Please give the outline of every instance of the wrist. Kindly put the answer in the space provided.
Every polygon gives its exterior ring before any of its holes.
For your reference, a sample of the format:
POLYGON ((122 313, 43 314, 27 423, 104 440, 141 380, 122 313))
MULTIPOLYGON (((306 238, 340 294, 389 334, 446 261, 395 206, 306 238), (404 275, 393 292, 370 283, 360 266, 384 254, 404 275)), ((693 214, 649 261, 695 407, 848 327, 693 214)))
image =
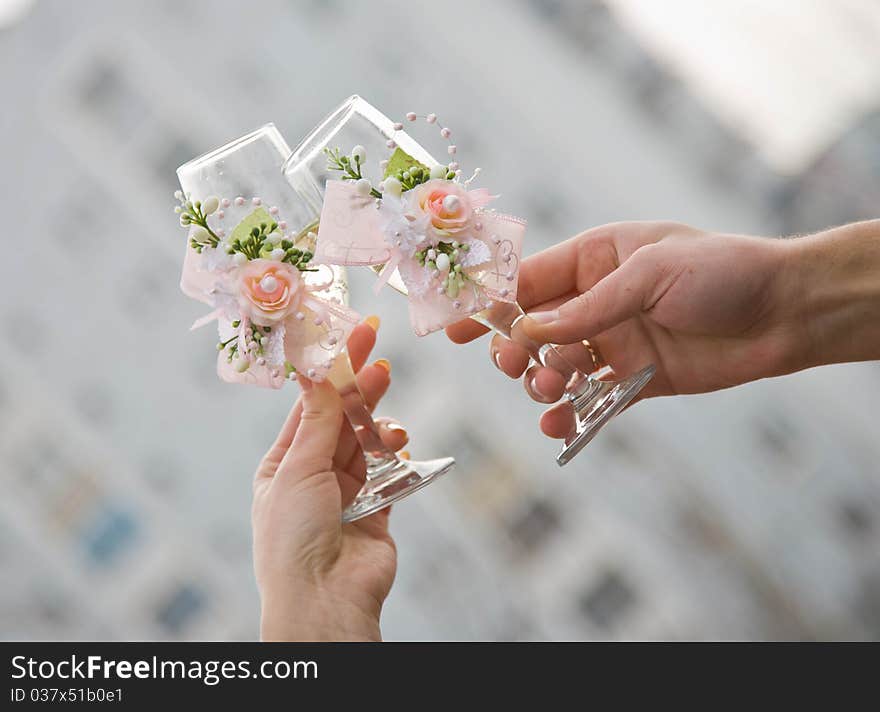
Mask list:
POLYGON ((798 368, 807 368, 825 364, 880 359, 880 220, 852 224, 813 235, 784 241, 785 261, 783 298, 787 301, 787 318, 797 325, 798 368))
POLYGON ((379 611, 367 612, 348 600, 340 599, 325 591, 301 591, 294 595, 281 596, 267 595, 263 597, 261 609, 260 640, 265 641, 347 641, 374 642, 382 640, 379 625, 379 611))

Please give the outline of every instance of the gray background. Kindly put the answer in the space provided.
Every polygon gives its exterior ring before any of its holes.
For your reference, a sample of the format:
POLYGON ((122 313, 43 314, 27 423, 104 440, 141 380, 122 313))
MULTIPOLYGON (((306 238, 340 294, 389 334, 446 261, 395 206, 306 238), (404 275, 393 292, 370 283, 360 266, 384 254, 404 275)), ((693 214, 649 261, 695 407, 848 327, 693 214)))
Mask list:
MULTIPOLYGON (((259 609, 251 569, 249 515, 251 472, 296 396, 295 387, 274 392, 223 385, 213 373, 213 333, 186 331, 203 309, 177 291, 184 236, 171 211, 177 164, 270 120, 293 143, 338 102, 355 91, 393 116, 437 111, 454 130, 462 157, 484 167, 483 184, 503 193, 501 208, 528 218, 527 252, 536 251, 594 224, 621 219, 675 219, 718 230, 780 235, 876 215, 880 186, 880 93, 872 90, 795 170, 774 164, 772 151, 734 123, 622 18, 619 3, 544 0, 501 2, 279 2, 41 0, 1 28, 0 199, 4 224, 0 319, 0 636, 13 639, 255 639, 259 609)), ((354 303, 383 317, 376 354, 393 363, 393 387, 381 410, 406 422, 416 458, 454 453, 460 465, 449 477, 395 507, 392 526, 401 553, 397 582, 384 610, 383 630, 388 639, 880 638, 880 487, 875 397, 880 381, 877 363, 826 368, 715 394, 642 403, 618 419, 567 469, 554 465, 555 444, 537 434, 539 407, 489 364, 486 341, 456 348, 440 334, 417 340, 395 295, 372 296, 370 276, 354 276, 354 303)), ((827 28, 849 47, 858 34, 866 61, 880 62, 859 18, 867 3, 825 3, 839 22, 827 28)), ((804 66, 804 82, 816 81, 811 101, 790 106, 793 114, 816 111, 837 84, 804 66)), ((802 3, 773 3, 798 13, 802 3)), ((775 61, 794 61, 781 47, 775 61)))

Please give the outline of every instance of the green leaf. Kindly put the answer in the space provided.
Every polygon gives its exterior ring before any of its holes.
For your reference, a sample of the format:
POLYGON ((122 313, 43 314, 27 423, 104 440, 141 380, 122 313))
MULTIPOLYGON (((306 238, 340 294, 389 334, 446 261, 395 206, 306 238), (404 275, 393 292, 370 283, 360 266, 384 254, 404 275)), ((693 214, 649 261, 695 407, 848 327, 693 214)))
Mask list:
POLYGON ((383 176, 383 179, 396 174, 401 170, 405 170, 413 166, 418 165, 428 172, 429 168, 407 154, 399 147, 397 147, 390 158, 383 176))
POLYGON ((261 223, 268 223, 272 221, 272 217, 264 207, 258 207, 238 223, 228 240, 230 243, 234 243, 237 238, 243 242, 250 237, 252 229, 256 228, 259 230, 261 223))

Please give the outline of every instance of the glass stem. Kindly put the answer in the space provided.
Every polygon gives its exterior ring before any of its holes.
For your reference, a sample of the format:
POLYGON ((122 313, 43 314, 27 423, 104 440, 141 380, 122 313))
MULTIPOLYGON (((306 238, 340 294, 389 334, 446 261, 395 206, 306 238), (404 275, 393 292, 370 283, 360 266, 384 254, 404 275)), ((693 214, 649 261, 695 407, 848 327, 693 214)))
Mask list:
POLYGON ((347 353, 337 356, 328 378, 336 388, 342 400, 343 408, 358 441, 364 453, 367 465, 367 480, 380 479, 400 466, 401 462, 393 451, 384 444, 370 412, 358 387, 347 353))
POLYGON ((542 365, 553 369, 560 373, 566 381, 565 394, 574 401, 591 397, 594 391, 601 389, 601 383, 590 375, 581 371, 562 355, 558 349, 549 344, 541 344, 528 337, 522 327, 521 321, 526 315, 518 303, 497 302, 487 309, 472 316, 475 321, 519 344, 526 349, 533 360, 542 365))

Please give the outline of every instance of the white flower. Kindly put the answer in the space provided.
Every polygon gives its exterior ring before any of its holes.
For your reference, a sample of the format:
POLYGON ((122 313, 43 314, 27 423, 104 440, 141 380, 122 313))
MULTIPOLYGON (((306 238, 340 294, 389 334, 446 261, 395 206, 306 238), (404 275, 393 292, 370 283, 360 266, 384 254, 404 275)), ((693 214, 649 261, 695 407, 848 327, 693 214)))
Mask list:
POLYGON ((492 257, 490 249, 483 240, 471 239, 466 242, 468 246, 468 251, 462 254, 459 263, 465 268, 476 266, 484 263, 490 261, 492 257))
POLYGON ((284 345, 285 327, 283 322, 272 327, 267 339, 263 342, 264 356, 267 362, 271 366, 280 366, 284 364, 285 358, 284 345))
POLYGON ((351 152, 351 159, 356 162, 362 164, 366 161, 366 149, 361 145, 356 145, 351 152))
POLYGON ((393 249, 399 250, 407 257, 412 257, 415 252, 427 242, 428 218, 424 215, 411 215, 407 211, 408 200, 386 194, 381 201, 379 209, 379 217, 386 243, 393 249))

